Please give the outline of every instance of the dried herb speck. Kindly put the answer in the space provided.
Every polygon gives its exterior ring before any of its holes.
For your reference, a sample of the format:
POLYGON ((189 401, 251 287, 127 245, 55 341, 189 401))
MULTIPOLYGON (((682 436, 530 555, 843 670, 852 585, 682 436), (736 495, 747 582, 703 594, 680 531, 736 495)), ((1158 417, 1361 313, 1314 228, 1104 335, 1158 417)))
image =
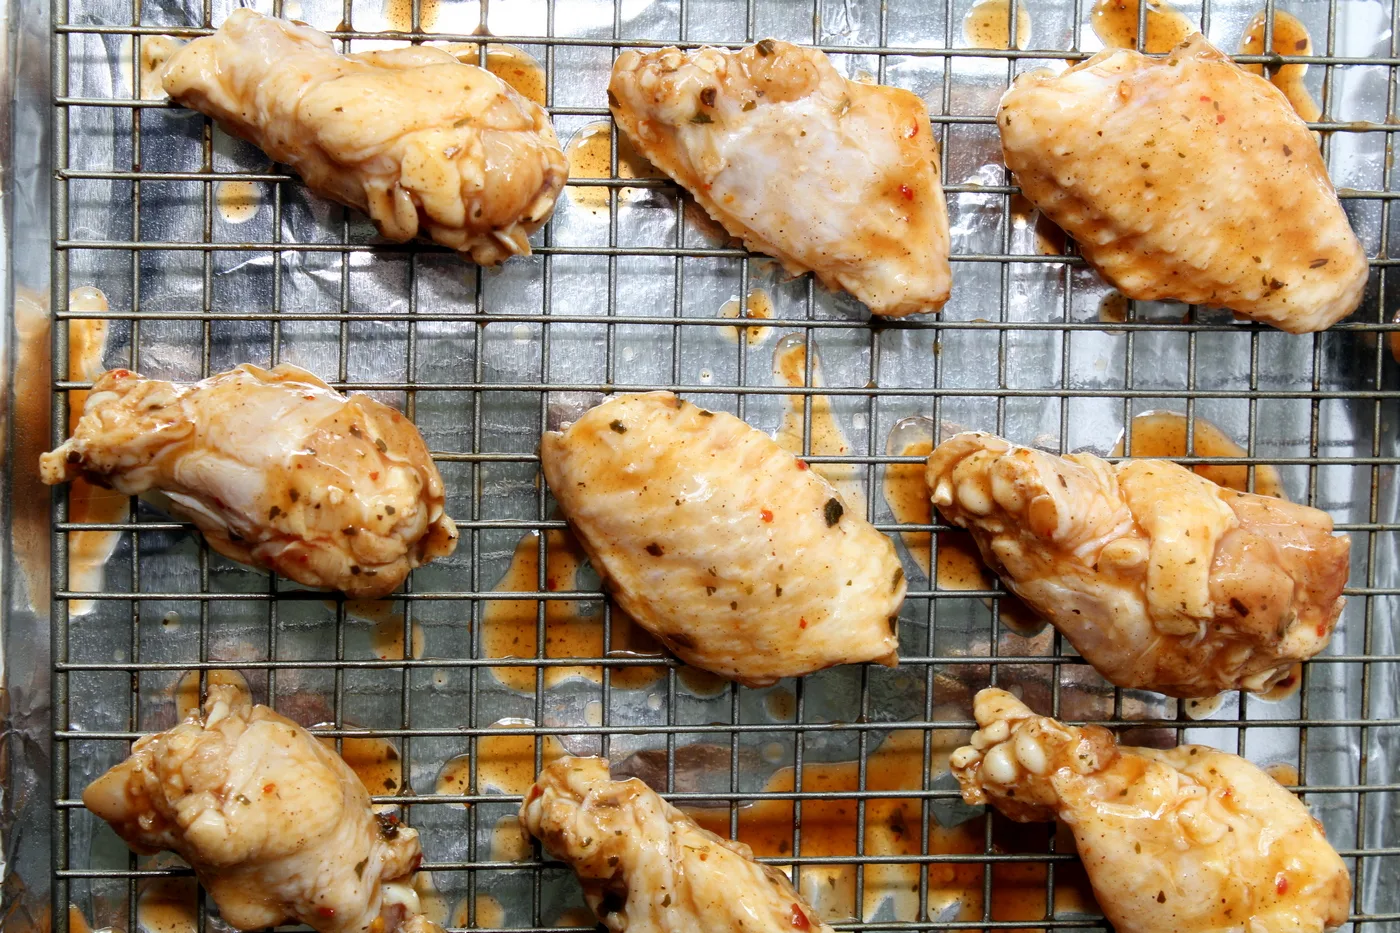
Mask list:
POLYGON ((613 420, 610 424, 610 429, 619 434, 625 434, 627 429, 621 420, 613 420))
POLYGON ((840 501, 833 497, 827 501, 824 507, 824 515, 826 523, 829 527, 837 524, 844 513, 844 508, 840 501))

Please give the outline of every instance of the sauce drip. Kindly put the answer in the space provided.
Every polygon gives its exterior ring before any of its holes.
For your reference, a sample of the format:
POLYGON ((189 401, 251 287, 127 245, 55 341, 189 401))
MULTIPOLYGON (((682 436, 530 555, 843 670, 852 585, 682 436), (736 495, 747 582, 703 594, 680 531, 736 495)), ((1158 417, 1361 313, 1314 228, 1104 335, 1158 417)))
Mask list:
MULTIPOLYGON (((516 46, 499 43, 488 43, 486 50, 485 69, 500 79, 525 98, 542 107, 546 104, 547 82, 545 70, 536 57, 516 46)), ((476 43, 453 43, 444 47, 461 62, 475 66, 481 67, 480 46, 476 43)))
MULTIPOLYGON (((371 649, 377 659, 384 660, 402 660, 406 658, 405 649, 404 613, 393 600, 363 599, 346 601, 346 612, 349 617, 373 623, 370 634, 371 649)), ((418 623, 414 622, 411 627, 410 644, 411 657, 415 659, 423 657, 425 633, 418 623)))
POLYGON ((1197 698, 1187 698, 1182 701, 1183 711, 1188 718, 1197 721, 1207 719, 1221 708, 1230 694, 1226 692, 1211 697, 1197 698))
MULTIPOLYGON (((1106 47, 1136 49, 1138 37, 1139 0, 1096 0, 1091 15, 1091 26, 1106 47)), ((1146 32, 1143 51, 1147 53, 1165 53, 1199 30, 1190 19, 1165 0, 1148 0, 1146 15, 1146 32)))
POLYGON ((505 913, 502 905, 495 897, 485 893, 475 895, 474 902, 464 899, 458 903, 452 914, 450 926, 454 928, 467 928, 474 914, 476 928, 501 928, 504 923, 505 913), (474 903, 474 912, 467 909, 474 903))
POLYGON ((254 182, 233 180, 221 182, 216 186, 216 200, 219 213, 222 219, 231 224, 242 224, 252 219, 258 212, 261 202, 261 194, 254 182))
MULTIPOLYGON (((533 783, 537 773, 535 768, 536 736, 525 734, 483 735, 477 739, 477 794, 493 790, 506 794, 524 794, 533 783)), ((438 775, 435 793, 442 795, 468 795, 472 793, 471 755, 459 755, 449 760, 438 775)), ((544 735, 541 749, 542 767, 566 754, 563 747, 555 736, 544 735)), ((528 727, 534 724, 527 719, 504 719, 493 724, 490 728, 528 727)))
MULTIPOLYGON (((1395 330, 1388 333, 1387 338, 1392 358, 1398 363, 1400 363, 1400 330, 1395 330)), ((1400 310, 1398 310, 1392 320, 1393 324, 1400 324, 1400 310)))
MULTIPOLYGON (((1187 456, 1185 415, 1170 411, 1150 411, 1135 416, 1132 425, 1131 457, 1170 459, 1187 456)), ((1211 457, 1245 457, 1248 453, 1218 427, 1205 419, 1196 417, 1194 432, 1194 456, 1211 457)), ((1240 491, 1248 491, 1248 466, 1198 465, 1193 468, 1196 473, 1222 486, 1240 491)), ((1255 469, 1255 490, 1257 494, 1286 499, 1280 476, 1274 466, 1257 465, 1255 469)), ((1123 456, 1123 439, 1120 435, 1109 456, 1123 456)))
POLYGON ((1121 292, 1114 290, 1104 295, 1100 300, 1098 307, 1098 316, 1100 321, 1104 323, 1123 323, 1127 320, 1128 300, 1121 292))
MULTIPOLYGON (((922 806, 918 799, 882 798, 865 801, 865 856, 915 856, 921 853, 922 806)), ((799 821, 802 856, 848 856, 857 854, 858 801, 850 799, 804 800, 799 821)), ((1004 863, 993 866, 991 917, 997 920, 1033 920, 1045 917, 1045 864, 1004 863)), ((867 790, 918 790, 924 787, 922 731, 892 731, 867 759, 867 790)), ((792 855, 794 842, 794 801, 762 798, 739 811, 737 836, 759 856, 776 857, 792 855)), ((959 904, 959 919, 980 919, 983 911, 983 865, 975 863, 941 863, 928 865, 928 911, 935 918, 959 904)), ((892 902, 894 919, 907 921, 918 919, 920 870, 918 864, 880 863, 865 866, 862 916, 869 919, 883 902, 892 902)), ((801 893, 825 920, 844 919, 856 916, 854 865, 808 866, 801 869, 801 893)), ((983 822, 977 819, 948 830, 928 816, 929 854, 981 854, 984 850, 983 822)), ((804 762, 803 792, 851 792, 860 788, 857 762, 824 763, 804 762)), ((1080 865, 1056 867, 1056 910, 1093 910, 1093 901, 1080 865)), ((998 819, 993 842, 999 852, 1025 850, 1024 840, 1045 840, 1046 826, 1023 827, 998 819)), ((929 780, 946 769, 947 756, 967 733, 934 732, 929 780)), ((707 829, 728 837, 729 813, 723 808, 689 810, 689 815, 707 829)), ((795 783, 791 767, 779 770, 764 789, 768 792, 792 792, 795 783)))
POLYGON ((1300 690, 1302 678, 1302 663, 1295 663, 1291 668, 1288 674, 1272 687, 1265 691, 1255 695, 1260 699, 1272 702, 1278 702, 1297 694, 1300 690))
MULTIPOLYGON (((1011 49, 1010 25, 1011 17, 1011 0, 978 0, 964 16, 963 25, 964 40, 969 47, 984 49, 1011 49)), ((1026 0, 1019 0, 1016 13, 1016 48, 1024 50, 1029 46, 1032 24, 1026 0)))
MULTIPOLYGON (((775 316, 771 297, 763 288, 750 289, 742 314, 737 297, 726 301, 719 312, 721 317, 732 319, 738 318, 768 320, 775 316)), ((759 326, 737 327, 722 327, 722 332, 729 341, 737 344, 742 329, 749 347, 760 345, 775 329, 771 327, 759 326)))
MULTIPOLYGON (((388 739, 376 737, 344 737, 338 754, 356 774, 371 795, 399 795, 410 792, 403 782, 402 760, 398 747, 388 739)), ((319 740, 329 748, 335 751, 335 738, 327 736, 318 736, 319 740)), ((328 722, 312 726, 312 731, 321 728, 334 728, 333 724, 328 722)), ((393 809, 393 805, 379 805, 376 810, 393 809)))
MULTIPOLYGON (((851 444, 834 415, 830 398, 824 395, 811 395, 810 400, 810 454, 816 456, 842 456, 851 454, 851 444)), ((774 351, 773 371, 776 384, 798 387, 806 386, 807 350, 803 334, 789 334, 780 340, 774 351)), ((857 464, 828 464, 812 465, 816 472, 837 488, 848 509, 863 515, 866 510, 865 496, 861 487, 857 464)), ((787 408, 775 441, 785 450, 799 457, 804 456, 803 430, 805 401, 803 395, 788 395, 787 408)), ((824 385, 820 359, 813 341, 812 388, 824 385)))
MULTIPOLYGON (((200 670, 191 670, 182 675, 174 691, 177 719, 181 721, 200 709, 202 700, 200 692, 200 670)), ((251 700, 251 693, 247 681, 239 671, 230 669, 211 669, 206 672, 206 684, 211 687, 220 685, 234 687, 242 697, 251 700)))
POLYGON ((1024 195, 1014 194, 1009 205, 1013 227, 1020 229, 1030 228, 1034 231, 1036 254, 1046 256, 1057 256, 1064 255, 1068 246, 1068 237, 1063 230, 1035 207, 1024 195))
POLYGON ((137 907, 137 921, 140 928, 148 933, 197 933, 197 891, 195 879, 191 877, 156 878, 144 886, 138 898, 137 907))
POLYGON ((504 816, 497 822, 493 830, 489 858, 493 861, 525 861, 530 857, 531 851, 530 839, 521 826, 516 816, 504 816))
POLYGON ((162 99, 166 96, 162 81, 162 71, 165 63, 184 43, 171 37, 155 35, 142 37, 140 45, 139 92, 141 99, 148 100, 162 99))
POLYGON ((721 676, 686 664, 677 673, 678 681, 692 694, 701 698, 712 698, 723 694, 727 689, 730 682, 721 676))
MULTIPOLYGON (((603 656, 603 612, 599 601, 545 600, 545 646, 543 656, 550 658, 597 658, 603 656)), ((537 623, 539 600, 487 600, 483 613, 481 638, 484 655, 489 658, 532 658, 538 656, 537 623)), ((547 530, 546 589, 551 591, 576 589, 579 570, 587 559, 576 539, 565 530, 547 530)), ((538 592, 539 570, 539 535, 532 532, 523 537, 516 547, 510 565, 494 589, 498 592, 538 592)), ((614 605, 611 624, 611 648, 614 655, 631 657, 661 655, 661 645, 614 605)), ((613 666, 611 684, 620 689, 638 689, 648 686, 664 675, 665 668, 651 665, 613 666)), ((505 686, 530 694, 535 690, 535 668, 530 666, 491 667, 492 674, 505 686)), ((579 677, 601 684, 603 668, 594 666, 543 667, 543 681, 546 688, 571 678, 579 677)))
POLYGON ((1281 762, 1266 766, 1262 769, 1278 783, 1285 786, 1295 786, 1299 784, 1299 775, 1296 767, 1289 763, 1281 762))
POLYGON ((794 720, 796 715, 796 697, 792 692, 784 688, 779 688, 774 690, 765 697, 764 702, 765 710, 772 719, 783 722, 794 720))
MULTIPOLYGON (((565 149, 571 179, 612 179, 612 164, 611 122, 599 121, 585 126, 574 134, 565 149)), ((617 179, 632 179, 661 177, 661 173, 639 153, 625 134, 618 132, 617 179)), ((597 215, 606 215, 609 208, 609 188, 595 185, 570 185, 565 189, 576 205, 597 215)), ((617 190, 619 203, 628 200, 639 189, 621 188, 617 190)))
MULTIPOLYGON (((385 0, 384 16, 390 30, 405 32, 413 32, 413 0, 385 0)), ((439 13, 439 0, 419 0, 419 31, 431 31, 437 24, 439 13)))
MULTIPOLYGON (((1318 122, 1322 112, 1303 80, 1308 68, 1304 62, 1284 65, 1266 74, 1266 66, 1262 64, 1246 64, 1241 67, 1257 75, 1266 75, 1269 81, 1285 95, 1299 117, 1308 122, 1318 122)), ((1312 54, 1312 41, 1308 31, 1301 21, 1287 12, 1275 9, 1273 21, 1272 52, 1284 56, 1307 56, 1312 54)), ((1250 21, 1241 42, 1239 54, 1258 55, 1264 54, 1266 12, 1261 10, 1250 21)))

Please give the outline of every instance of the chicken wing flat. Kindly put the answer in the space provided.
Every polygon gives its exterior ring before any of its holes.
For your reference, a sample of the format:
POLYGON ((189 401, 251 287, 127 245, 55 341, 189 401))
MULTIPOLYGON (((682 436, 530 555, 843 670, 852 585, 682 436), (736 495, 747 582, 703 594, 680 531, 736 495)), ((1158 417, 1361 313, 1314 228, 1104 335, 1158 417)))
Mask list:
POLYGON ((1225 308, 1293 333, 1323 330, 1357 308, 1367 280, 1367 259, 1341 207, 1315 141, 1284 95, 1265 79, 1242 69, 1197 34, 1160 60, 1128 50, 1106 50, 1056 76, 1037 71, 1021 76, 1002 98, 998 118, 1005 161, 1029 200, 1077 241, 1085 258, 1114 286, 1132 299, 1173 300, 1225 308))
POLYGON ((1340 595, 1348 577, 1349 538, 1332 534, 1332 519, 1322 511, 1277 499, 1230 490, 1170 461, 1139 459, 1113 464, 1089 454, 1052 455, 979 433, 962 433, 939 445, 928 458, 927 477, 934 504, 950 523, 971 531, 982 555, 1013 592, 1050 621, 1101 674, 1116 685, 1156 690, 1178 697, 1206 697, 1232 688, 1263 692, 1288 675, 1293 663, 1312 657, 1326 645, 1344 602, 1340 595))
POLYGON ((398 242, 425 236, 487 265, 531 252, 527 237, 549 218, 567 177, 567 163, 545 111, 484 69, 460 62, 446 50, 424 46, 339 55, 326 33, 239 7, 215 34, 194 40, 171 55, 160 74, 164 88, 173 100, 215 119, 223 129, 260 147, 270 158, 294 168, 313 191, 368 214, 384 237, 398 242))
POLYGON ((235 686, 211 685, 205 705, 171 730, 137 740, 130 757, 91 784, 82 795, 86 807, 109 824, 137 852, 172 850, 192 866, 227 922, 239 930, 263 929, 289 922, 303 922, 321 933, 442 933, 422 917, 410 878, 422 859, 417 833, 387 815, 376 816, 363 783, 342 759, 303 728, 262 705, 252 705, 235 686))
POLYGON ((1246 759, 1194 744, 1165 750, 1119 746, 1111 733, 1099 727, 1071 727, 1035 714, 1007 691, 986 688, 975 697, 975 713, 980 730, 949 759, 966 803, 989 804, 1019 822, 1061 820, 1070 828, 1098 901, 1114 928, 1122 933, 1198 933, 1228 931, 1315 933, 1341 925, 1348 918, 1351 882, 1346 866, 1327 840, 1321 826, 1300 800, 1246 759))
POLYGON ((337 589, 355 597, 383 596, 394 590, 414 567, 454 551, 457 528, 443 512, 445 488, 417 429, 399 412, 363 395, 345 397, 305 370, 284 363, 268 371, 248 364, 189 386, 148 379, 127 370, 111 370, 97 379, 72 438, 41 458, 41 479, 50 486, 80 476, 130 496, 159 490, 171 510, 193 521, 213 548, 230 559, 270 569, 306 585, 337 589))
POLYGON ((749 933, 832 932, 794 890, 785 875, 773 867, 754 863, 749 846, 719 837, 702 828, 637 779, 610 781, 608 761, 600 758, 563 758, 548 766, 527 793, 520 811, 520 823, 554 855, 570 864, 579 876, 586 900, 604 926, 614 933, 670 933, 674 931, 742 931, 749 933))
POLYGON ((791 275, 812 271, 827 288, 847 290, 878 315, 898 316, 939 310, 950 294, 948 215, 939 179, 937 147, 924 103, 912 92, 845 79, 821 51, 766 39, 737 53, 708 47, 686 53, 671 47, 650 53, 624 52, 614 65, 608 96, 615 120, 644 155, 688 190, 711 216, 750 248, 776 257, 791 275))
POLYGON ((731 415, 703 410, 666 392, 618 396, 591 410, 565 432, 545 434, 540 451, 547 483, 590 559, 624 610, 686 662, 745 684, 762 685, 838 664, 867 661, 895 664, 898 645, 895 628, 906 585, 892 542, 845 505, 835 488, 766 435, 731 415))

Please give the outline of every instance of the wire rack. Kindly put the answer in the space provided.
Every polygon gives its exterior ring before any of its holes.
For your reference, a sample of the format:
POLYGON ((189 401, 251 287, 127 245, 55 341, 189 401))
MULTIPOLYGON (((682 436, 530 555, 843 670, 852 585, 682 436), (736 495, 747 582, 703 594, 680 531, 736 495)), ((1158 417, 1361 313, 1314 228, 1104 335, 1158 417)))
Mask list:
MULTIPOLYGON (((994 917, 993 868, 1044 865, 1045 904, 1073 857, 1046 827, 1026 851, 1003 848, 986 820, 978 852, 940 852, 934 828, 958 795, 936 769, 936 747, 970 724, 968 697, 978 685, 1040 677, 1045 711, 1071 719, 1150 729, 1297 766, 1297 785, 1354 871, 1356 928, 1400 929, 1400 901, 1378 881, 1397 872, 1396 693, 1396 395, 1389 254, 1399 9, 1392 3, 1264 3, 1299 16, 1313 30, 1314 54, 1244 56, 1270 70, 1306 63, 1309 86, 1324 104, 1322 147, 1337 180, 1372 260, 1372 281, 1363 310, 1325 335, 1289 337, 1200 309, 1139 305, 1114 322, 1094 313, 1104 289, 1073 250, 1035 248, 1010 179, 995 163, 994 101, 1016 72, 1093 52, 1089 3, 1010 3, 1011 30, 1035 14, 1030 51, 968 48, 961 31, 969 2, 663 3, 606 7, 566 2, 435 4, 414 0, 396 30, 377 6, 276 0, 269 12, 311 20, 354 49, 376 41, 505 42, 538 58, 561 140, 607 115, 600 82, 621 48, 743 44, 770 34, 823 47, 843 69, 921 92, 937 129, 954 231, 955 298, 939 319, 876 322, 805 280, 780 282, 764 260, 716 237, 666 179, 621 177, 614 128, 609 177, 576 178, 531 258, 485 274, 430 246, 377 243, 360 218, 306 197, 295 179, 163 101, 140 99, 141 44, 156 35, 206 35, 227 6, 53 0, 53 441, 62 440, 69 415, 69 322, 104 317, 112 328, 105 363, 187 380, 242 362, 299 361, 343 389, 367 392, 405 408, 435 449, 462 537, 455 557, 420 571, 388 604, 403 643, 428 642, 421 656, 383 657, 368 649, 358 608, 231 565, 207 550, 186 526, 133 501, 127 521, 71 521, 66 491, 54 497, 52 543, 54 928, 68 930, 68 904, 135 931, 141 886, 189 871, 114 848, 78 799, 85 782, 125 754, 134 738, 172 722, 171 686, 184 672, 239 668, 259 699, 337 740, 388 739, 409 786, 375 797, 421 830, 434 883, 468 906, 453 923, 480 929, 565 929, 560 907, 579 903, 561 866, 541 857, 493 859, 485 839, 520 797, 486 790, 477 768, 488 737, 567 734, 574 749, 614 756, 650 748, 664 763, 654 776, 676 803, 726 807, 732 833, 770 775, 748 752, 758 743, 777 743, 774 765, 793 768, 795 789, 767 795, 793 801, 792 853, 767 859, 797 872, 851 867, 857 915, 838 930, 1095 927, 1093 916, 994 917), (646 695, 613 685, 622 669, 659 662, 613 655, 609 608, 595 584, 550 592, 545 532, 563 528, 536 477, 538 432, 607 390, 670 388, 769 429, 796 398, 806 456, 815 466, 847 465, 865 489, 868 517, 889 534, 947 531, 943 525, 900 523, 879 493, 888 468, 917 460, 885 446, 892 425, 910 417, 975 426, 1065 450, 1106 444, 1141 411, 1166 407, 1226 424, 1246 447, 1248 469, 1275 464, 1294 498, 1331 510, 1354 539, 1349 606, 1330 652, 1305 666, 1301 694, 1280 704, 1237 698, 1200 722, 1168 703, 1105 688, 1057 636, 1020 641, 1000 623, 999 589, 946 589, 911 571, 899 673, 851 667, 788 684, 794 711, 778 720, 756 711, 766 693, 734 687, 697 697, 674 660, 646 695), (546 645, 548 601, 593 601, 602 607, 603 653, 592 657, 487 657, 480 634, 490 604, 536 600, 536 644, 546 645), (776 317, 743 322, 757 333, 794 334, 806 349, 803 385, 773 385, 765 355, 775 341, 723 340, 736 323, 719 305, 760 285, 775 293, 776 317), (865 851, 866 810, 890 796, 913 800, 920 820, 918 853, 887 857, 865 851), (922 734, 922 783, 899 791, 871 790, 864 761, 897 728, 922 734), (803 853, 802 807, 851 800, 855 850, 841 855, 803 853), (864 915, 866 873, 894 861, 917 872, 918 912, 912 916, 864 915), (68 538, 93 529, 121 534, 100 592, 70 586, 68 538), (938 916, 928 897, 934 872, 966 864, 980 867, 981 915, 938 916), (538 580, 534 590, 493 590, 517 539, 537 532, 538 580), (221 220, 218 185, 246 181, 263 193, 257 220, 243 228, 221 220), (804 789, 804 765, 843 758, 861 762, 854 789, 804 789), (851 439, 844 453, 814 451, 814 410, 827 403, 851 439), (473 776, 460 793, 429 792, 446 759, 465 753, 473 776), (69 289, 93 283, 108 293, 110 311, 69 310, 69 289), (598 682, 546 684, 552 668, 599 667, 598 682), (490 668, 531 671, 534 693, 502 689, 490 668), (607 191, 606 209, 587 218, 569 199, 582 188, 607 191), (1373 46, 1356 55, 1353 21, 1364 7, 1373 46), (486 915, 475 895, 495 890, 508 919, 486 915), (719 750, 697 778, 685 749, 719 750), (93 600, 92 612, 69 615, 73 599, 93 600)), ((1221 45, 1236 41, 1255 6, 1207 2, 1182 9, 1221 45)))

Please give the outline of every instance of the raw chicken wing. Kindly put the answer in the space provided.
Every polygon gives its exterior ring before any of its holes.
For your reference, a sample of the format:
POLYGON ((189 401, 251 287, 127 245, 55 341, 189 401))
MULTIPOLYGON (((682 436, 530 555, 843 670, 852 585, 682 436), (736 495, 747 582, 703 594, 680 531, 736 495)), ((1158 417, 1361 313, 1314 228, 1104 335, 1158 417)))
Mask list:
POLYGON ((1282 92, 1261 77, 1241 69, 1198 34, 1173 50, 1165 60, 1122 49, 1104 51, 1056 76, 1040 70, 1020 77, 1002 99, 998 116, 1005 160, 1029 200, 1077 240, 1085 258, 1128 298, 1151 300, 1171 299, 1225 308, 1293 333, 1323 330, 1357 308, 1367 280, 1367 260, 1338 201, 1315 141, 1282 92))
POLYGON ((847 290, 879 315, 896 316, 939 310, 950 294, 948 218, 938 172, 938 152, 924 103, 909 91, 847 80, 819 50, 767 39, 736 53, 709 47, 686 53, 671 47, 647 54, 625 51, 614 65, 608 96, 616 122, 646 157, 686 188, 709 214, 751 249, 775 256, 791 275, 812 271, 827 288, 847 290))
POLYGON ((1263 692, 1288 675, 1292 665, 1324 648, 1344 602, 1340 595, 1348 577, 1349 538, 1332 535, 1332 521, 1325 512, 1278 499, 1230 490, 1167 460, 1138 459, 1112 464, 1090 454, 1055 455, 1014 445, 990 434, 962 433, 939 445, 928 459, 927 478, 935 505, 950 523, 970 530, 984 558, 1014 593, 1053 623, 1102 675, 1118 686, 1156 690, 1180 697, 1206 697, 1232 688, 1263 692))
POLYGON ((980 729, 949 761, 968 804, 991 804, 1014 821, 1062 821, 1070 828, 1099 904, 1118 933, 1315 933, 1341 925, 1348 918, 1351 881, 1346 867, 1302 802, 1253 764, 1237 756, 1194 744, 1163 750, 1119 746, 1110 732, 1097 726, 1074 728, 1035 714, 1014 696, 1000 689, 983 689, 975 699, 975 713, 980 729))
POLYGON ((231 559, 271 569, 306 585, 338 589, 354 597, 383 596, 394 590, 413 568, 454 551, 458 532, 443 511, 445 489, 418 430, 399 412, 360 394, 347 398, 299 367, 283 364, 269 371, 248 364, 189 386, 148 379, 127 370, 111 370, 97 379, 72 438, 41 458, 41 479, 50 486, 79 476, 131 496, 158 489, 171 510, 192 520, 215 550, 231 559))
POLYGON ((376 816, 363 783, 342 759, 303 728, 262 705, 252 705, 236 686, 211 684, 204 707, 167 732, 140 738, 129 757, 90 785, 83 794, 84 804, 141 854, 171 849, 185 859, 213 898, 224 920, 239 930, 257 930, 295 921, 325 933, 442 933, 421 916, 411 877, 422 858, 416 832, 387 815, 376 816))
POLYGON ((780 870, 754 862, 748 845, 721 838, 702 828, 635 778, 620 782, 610 780, 608 762, 602 758, 563 758, 547 766, 527 793, 520 811, 520 823, 555 856, 569 863, 578 874, 587 901, 605 927, 613 933, 671 933, 689 931, 761 933, 832 933, 830 929, 800 897, 780 870))
POLYGON ((446 50, 421 45, 342 56, 335 51, 330 37, 313 28, 238 8, 217 32, 184 45, 165 62, 161 75, 164 88, 173 100, 215 119, 224 130, 250 142, 298 172, 313 191, 369 214, 385 237, 397 242, 425 236, 487 265, 531 252, 527 237, 549 218, 568 175, 566 162, 546 113, 486 70, 459 61, 446 50))
POLYGON ((706 411, 665 392, 617 396, 590 411, 564 433, 546 433, 541 444, 542 467, 549 486, 593 564, 625 611, 688 663, 749 685, 761 685, 842 663, 873 661, 894 665, 898 644, 894 629, 907 584, 891 541, 846 507, 836 489, 766 435, 729 414, 706 411))

